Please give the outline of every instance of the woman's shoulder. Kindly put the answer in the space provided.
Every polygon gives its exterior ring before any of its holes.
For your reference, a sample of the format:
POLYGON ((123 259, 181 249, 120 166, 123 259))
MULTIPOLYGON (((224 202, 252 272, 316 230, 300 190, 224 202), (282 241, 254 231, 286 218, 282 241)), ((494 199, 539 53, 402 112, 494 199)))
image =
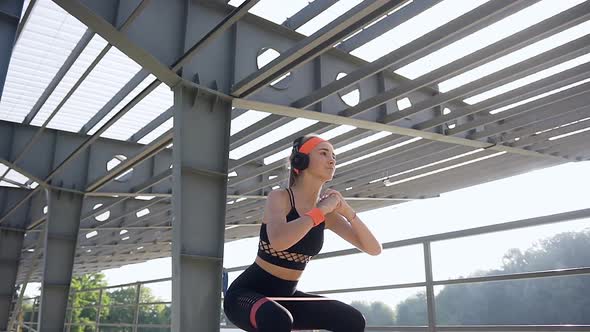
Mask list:
POLYGON ((290 210, 290 197, 288 192, 287 189, 281 188, 273 190, 267 195, 267 201, 271 206, 276 207, 280 207, 284 209, 285 210, 290 210))
POLYGON ((274 221, 281 222, 288 213, 290 209, 289 195, 286 190, 282 189, 278 189, 270 192, 267 196, 266 204, 265 204, 262 223, 267 224, 274 221))
POLYGON ((267 195, 267 199, 280 200, 282 201, 285 200, 288 202, 289 202, 289 193, 287 189, 283 188, 280 188, 273 190, 267 195))

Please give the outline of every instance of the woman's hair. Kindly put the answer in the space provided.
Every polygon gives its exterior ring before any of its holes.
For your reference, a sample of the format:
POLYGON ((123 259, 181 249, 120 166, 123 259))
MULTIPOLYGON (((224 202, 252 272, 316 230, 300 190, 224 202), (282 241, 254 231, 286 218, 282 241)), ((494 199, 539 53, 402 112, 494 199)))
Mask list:
POLYGON ((291 163, 297 151, 295 148, 295 146, 300 139, 300 142, 297 147, 298 148, 299 148, 307 141, 312 138, 317 137, 319 136, 315 134, 309 134, 298 138, 294 140, 293 144, 293 148, 291 154, 289 158, 289 166, 290 164, 289 176, 288 187, 290 187, 294 186, 297 179, 299 175, 295 173, 291 163))

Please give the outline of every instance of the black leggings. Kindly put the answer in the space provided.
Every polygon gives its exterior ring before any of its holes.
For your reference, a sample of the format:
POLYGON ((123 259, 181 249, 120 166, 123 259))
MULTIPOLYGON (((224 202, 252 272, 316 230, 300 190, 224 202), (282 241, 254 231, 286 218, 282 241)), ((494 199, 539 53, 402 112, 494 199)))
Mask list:
POLYGON ((297 330, 322 329, 337 332, 355 332, 364 331, 365 325, 365 319, 358 310, 347 304, 320 296, 306 293, 296 290, 297 282, 280 279, 270 274, 254 263, 243 272, 232 284, 227 291, 224 300, 224 310, 228 319, 239 328, 248 331, 264 332, 268 331, 279 332, 297 330))

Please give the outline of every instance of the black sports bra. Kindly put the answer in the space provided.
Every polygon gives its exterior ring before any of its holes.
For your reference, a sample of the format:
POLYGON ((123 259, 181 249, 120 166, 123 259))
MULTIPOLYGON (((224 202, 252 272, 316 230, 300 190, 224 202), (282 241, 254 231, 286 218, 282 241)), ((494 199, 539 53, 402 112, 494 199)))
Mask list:
MULTIPOLYGON (((260 230, 260 241, 257 255, 266 261, 275 265, 291 269, 299 270, 303 270, 312 257, 318 254, 323 246, 325 223, 321 223, 310 230, 305 236, 292 246, 284 251, 277 251, 271 247, 267 232, 267 225, 263 223, 260 230)), ((289 195, 291 204, 291 209, 286 217, 287 222, 300 218, 295 206, 294 195, 289 187, 287 191, 289 195)))

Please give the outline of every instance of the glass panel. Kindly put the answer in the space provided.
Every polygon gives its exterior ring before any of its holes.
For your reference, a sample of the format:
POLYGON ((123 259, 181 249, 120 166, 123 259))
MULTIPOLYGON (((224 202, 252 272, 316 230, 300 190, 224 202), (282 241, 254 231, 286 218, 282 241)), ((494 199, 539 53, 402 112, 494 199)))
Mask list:
POLYGON ((106 326, 100 326, 99 328, 99 332, 132 332, 134 328, 130 327, 113 327, 109 326, 105 327, 106 326))
POLYGON ((498 325, 503 324, 518 325, 522 324, 543 325, 580 324, 586 325, 590 323, 590 276, 584 275, 496 282, 491 282, 460 285, 452 285, 437 289, 436 302, 437 323, 441 325, 498 325))
MULTIPOLYGON (((144 305, 140 306, 139 317, 139 324, 144 325, 169 325, 171 322, 171 306, 164 304, 158 304, 154 305, 144 305)), ((146 327, 151 330, 155 330, 155 328, 151 327, 146 327)))
POLYGON ((351 305, 363 313, 368 326, 376 325, 380 326, 411 325, 427 325, 427 312, 425 290, 422 288, 408 288, 406 289, 401 289, 377 291, 330 294, 323 295, 338 300, 351 305))
POLYGON ((370 256, 364 253, 310 261, 298 286, 303 290, 316 291, 351 288, 370 286, 417 282, 424 281, 424 265, 423 254, 421 244, 408 247, 384 250, 380 256, 370 256))
POLYGON ((165 281, 161 282, 142 284, 142 296, 141 303, 150 302, 171 302, 171 281, 165 281))
POLYGON ((117 288, 112 288, 108 290, 108 295, 110 299, 110 304, 134 304, 136 300, 136 292, 137 288, 134 284, 134 286, 123 287, 117 288))
POLYGON ((583 267, 590 267, 590 255, 583 254, 590 252, 590 218, 581 220, 559 223, 469 237, 432 243, 433 273, 435 280, 444 280, 453 278, 495 275, 583 267))

